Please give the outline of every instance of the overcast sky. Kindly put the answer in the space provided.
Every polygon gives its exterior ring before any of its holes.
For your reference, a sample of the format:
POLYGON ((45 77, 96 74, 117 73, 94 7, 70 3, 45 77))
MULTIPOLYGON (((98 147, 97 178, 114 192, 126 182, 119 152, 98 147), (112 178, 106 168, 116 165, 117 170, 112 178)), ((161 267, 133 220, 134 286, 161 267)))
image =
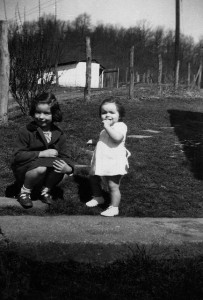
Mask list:
MULTIPOLYGON (((80 14, 87 12, 91 17, 92 24, 95 25, 99 22, 106 24, 120 25, 126 28, 134 26, 141 20, 147 20, 149 25, 154 29, 158 26, 162 26, 166 29, 175 29, 175 0, 0 0, 0 19, 3 20, 16 18, 17 4, 18 3, 19 12, 18 16, 20 15, 23 22, 25 15, 26 21, 30 20, 37 19, 39 15, 39 2, 41 15, 45 14, 57 14, 57 18, 63 20, 73 20, 80 14)), ((180 25, 181 33, 192 36, 197 43, 200 37, 203 37, 203 0, 180 0, 180 25)))

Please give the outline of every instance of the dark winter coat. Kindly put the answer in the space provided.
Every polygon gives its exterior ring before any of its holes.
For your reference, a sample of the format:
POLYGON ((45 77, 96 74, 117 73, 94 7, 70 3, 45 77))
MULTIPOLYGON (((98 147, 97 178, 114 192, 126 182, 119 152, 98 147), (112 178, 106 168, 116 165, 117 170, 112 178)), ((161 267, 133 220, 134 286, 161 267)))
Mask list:
POLYGON ((39 166, 43 166, 52 167, 53 161, 58 158, 63 160, 74 169, 74 163, 70 159, 67 153, 66 136, 60 128, 53 124, 51 129, 52 133, 52 137, 50 143, 47 143, 46 139, 43 133, 41 128, 37 126, 35 122, 33 121, 26 126, 20 129, 18 136, 16 140, 16 146, 14 152, 14 158, 11 165, 12 169, 17 180, 23 181, 26 172, 39 166), (39 152, 48 149, 56 149, 58 152, 58 157, 54 158, 39 158, 39 152))

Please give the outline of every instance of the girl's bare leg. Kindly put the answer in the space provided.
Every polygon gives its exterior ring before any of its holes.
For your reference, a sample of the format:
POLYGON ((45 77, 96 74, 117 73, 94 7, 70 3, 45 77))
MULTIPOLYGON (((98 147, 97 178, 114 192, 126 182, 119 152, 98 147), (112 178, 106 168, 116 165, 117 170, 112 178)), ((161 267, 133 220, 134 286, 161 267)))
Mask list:
POLYGON ((28 189, 33 189, 33 187, 44 180, 47 169, 48 168, 44 167, 41 166, 34 169, 30 170, 25 174, 24 187, 26 187, 28 189))
POLYGON ((23 186, 21 188, 20 195, 19 193, 18 199, 19 203, 25 208, 27 209, 32 207, 33 206, 30 195, 33 188, 36 185, 42 181, 43 181, 46 173, 47 168, 45 167, 37 167, 37 168, 30 170, 25 174, 25 177, 23 186))

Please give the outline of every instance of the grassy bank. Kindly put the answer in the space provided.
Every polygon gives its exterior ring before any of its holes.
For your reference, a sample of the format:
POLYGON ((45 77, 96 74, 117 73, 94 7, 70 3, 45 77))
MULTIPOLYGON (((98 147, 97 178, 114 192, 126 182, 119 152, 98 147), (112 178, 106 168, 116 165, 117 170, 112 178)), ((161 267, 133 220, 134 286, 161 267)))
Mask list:
MULTIPOLYGON (((120 210, 120 216, 145 217, 203 217, 203 212, 202 151, 200 143, 202 142, 203 124, 202 120, 203 103, 202 99, 189 97, 156 97, 150 90, 146 91, 141 88, 137 98, 133 101, 127 100, 127 89, 122 89, 109 92, 105 91, 94 93, 91 103, 83 103, 83 97, 78 95, 72 99, 70 93, 62 100, 61 105, 65 119, 61 125, 68 137, 68 150, 72 158, 80 164, 89 164, 91 157, 85 150, 94 150, 86 146, 86 142, 92 138, 97 139, 101 126, 98 114, 99 105, 103 98, 114 93, 121 99, 126 109, 126 116, 125 121, 128 126, 128 135, 146 135, 152 137, 146 138, 127 137, 126 146, 132 154, 129 160, 130 166, 129 174, 124 176, 121 186, 122 200, 120 210)), ((87 209, 83 203, 90 199, 91 194, 87 174, 80 173, 79 175, 70 178, 63 184, 64 200, 58 200, 48 213, 55 214, 98 214, 102 208, 87 209)), ((19 128, 27 122, 28 118, 22 117, 10 121, 8 125, 0 127, 0 134, 2 141, 0 145, 0 196, 4 196, 6 187, 13 182, 13 176, 9 166, 13 152, 14 140, 19 128)))

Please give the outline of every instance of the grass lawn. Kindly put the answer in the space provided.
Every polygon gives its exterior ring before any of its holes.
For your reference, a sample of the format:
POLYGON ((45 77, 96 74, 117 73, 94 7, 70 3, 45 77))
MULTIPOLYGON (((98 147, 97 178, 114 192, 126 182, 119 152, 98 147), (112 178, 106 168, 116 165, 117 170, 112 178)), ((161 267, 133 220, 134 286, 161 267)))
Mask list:
MULTIPOLYGON (((128 126, 128 136, 147 135, 151 138, 142 138, 128 137, 126 145, 131 153, 129 174, 124 177, 121 185, 122 199, 120 211, 120 216, 143 217, 203 217, 203 172, 201 144, 202 140, 202 124, 203 99, 193 97, 157 97, 153 90, 142 88, 136 90, 136 101, 127 100, 127 90, 122 88, 118 90, 94 92, 91 103, 84 103, 82 93, 64 93, 59 97, 64 115, 64 120, 61 126, 68 136, 68 150, 72 158, 80 164, 89 164, 90 156, 85 150, 94 150, 86 146, 86 142, 92 138, 97 138, 101 128, 98 112, 100 102, 109 94, 116 94, 126 106, 126 117, 125 121, 128 126)), ((0 298, 4 300, 13 299, 20 300, 31 299, 75 299, 82 300, 89 299, 129 300, 133 299, 146 300, 198 300, 203 299, 203 291, 202 287, 203 277, 203 257, 185 258, 178 249, 174 251, 174 257, 166 258, 158 260, 141 248, 131 259, 124 261, 119 261, 103 267, 95 266, 73 262, 53 263, 33 262, 12 252, 0 250, 0 298)), ((47 214, 90 214, 98 215, 102 208, 89 209, 83 204, 90 199, 91 195, 87 173, 83 171, 69 178, 62 186, 64 193, 64 200, 57 200, 47 214)), ((28 122, 29 117, 21 117, 11 120, 7 126, 0 125, 1 144, 0 159, 0 196, 4 196, 6 187, 11 184, 14 180, 10 167, 10 163, 13 152, 14 140, 19 128, 28 122)), ((28 214, 28 211, 11 211, 3 209, 0 214, 28 214)))
MULTIPOLYGON (((107 96, 114 94, 120 98, 126 109, 126 116, 125 121, 128 126, 128 135, 143 135, 152 136, 148 138, 141 138, 127 137, 126 146, 131 153, 129 174, 124 177, 121 184, 122 199, 120 209, 120 216, 139 217, 203 217, 203 183, 202 179, 203 169, 201 165, 202 160, 201 149, 203 122, 203 99, 195 97, 155 97, 152 90, 141 88, 135 92, 136 98, 133 102, 127 99, 128 89, 122 88, 117 90, 94 92, 91 103, 84 103, 82 93, 76 97, 66 94, 60 104, 64 114, 64 120, 60 125, 67 134, 68 142, 68 150, 72 158, 80 164, 89 164, 91 156, 84 150, 94 150, 86 146, 86 142, 92 138, 97 139, 102 126, 98 114, 99 103, 107 96)), ((81 172, 80 174, 69 178, 62 186, 64 193, 64 200, 58 200, 47 214, 99 214, 101 207, 90 209, 83 204, 90 199, 91 195, 87 174, 81 172)), ((19 128, 28 122, 29 117, 21 117, 9 121, 7 126, 0 125, 0 134, 2 142, 0 144, 0 196, 4 196, 6 187, 14 181, 10 167, 10 163, 13 152, 14 140, 19 128)))

